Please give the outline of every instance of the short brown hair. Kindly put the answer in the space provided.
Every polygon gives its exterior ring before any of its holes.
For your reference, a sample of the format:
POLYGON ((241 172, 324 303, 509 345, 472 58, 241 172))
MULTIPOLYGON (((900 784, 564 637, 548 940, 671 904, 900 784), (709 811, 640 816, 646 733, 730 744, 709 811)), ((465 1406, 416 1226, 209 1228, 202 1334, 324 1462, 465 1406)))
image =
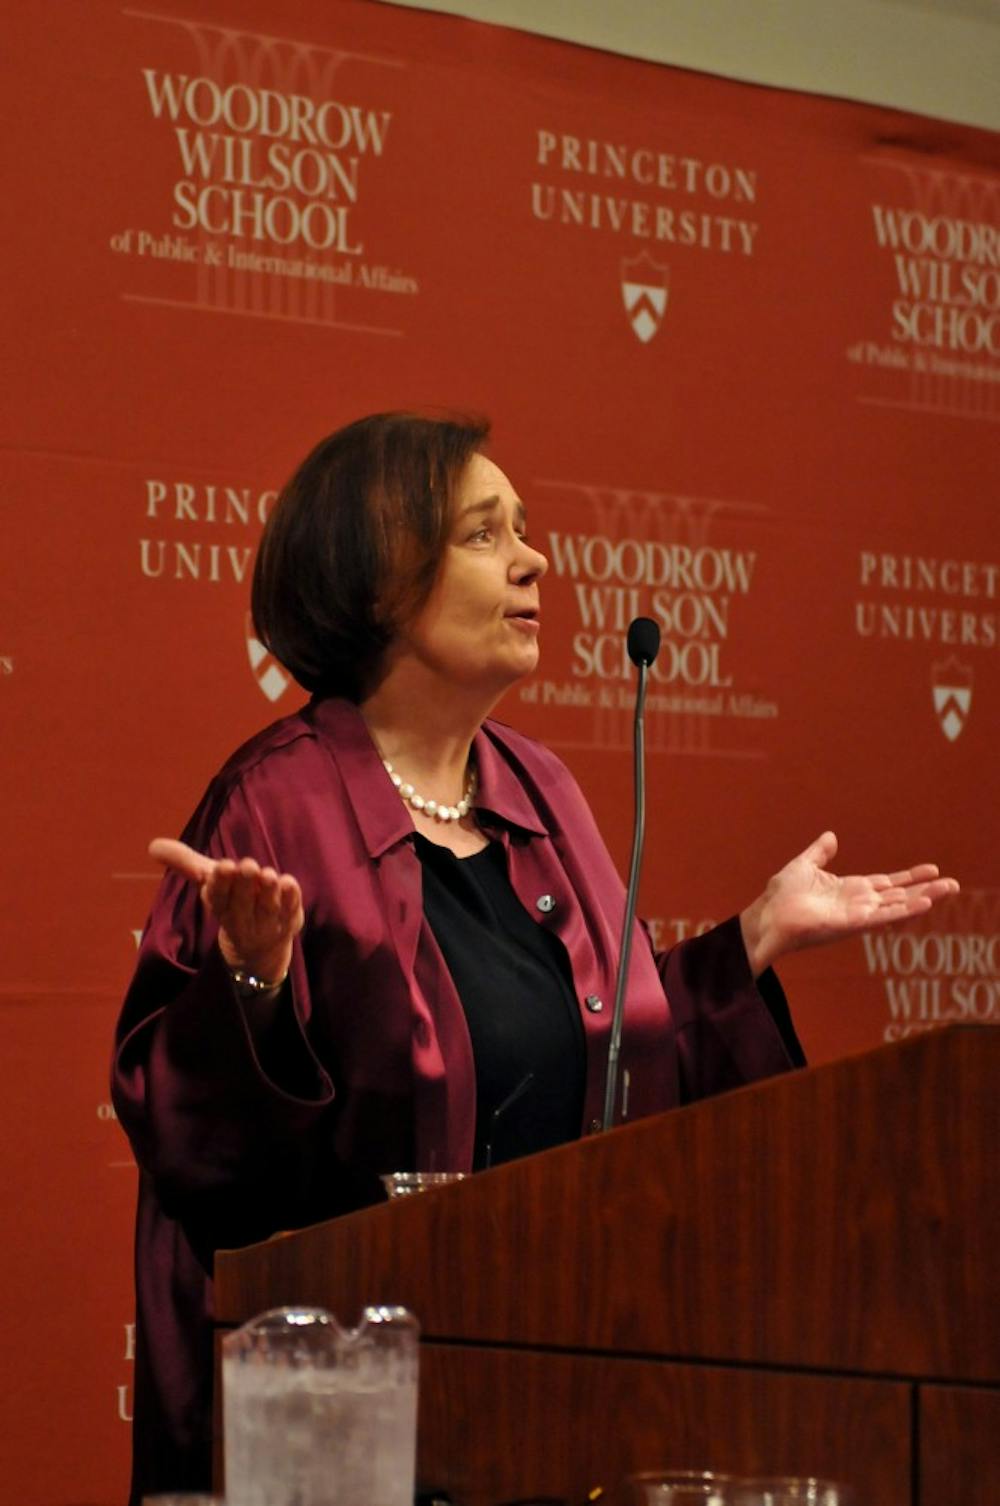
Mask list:
POLYGON ((439 419, 404 413, 384 413, 361 419, 331 434, 315 447, 282 490, 265 527, 255 565, 252 589, 252 614, 258 637, 304 688, 314 693, 343 695, 357 703, 376 685, 382 660, 400 625, 427 600, 447 536, 454 490, 462 471, 490 433, 488 421, 470 416, 439 419))

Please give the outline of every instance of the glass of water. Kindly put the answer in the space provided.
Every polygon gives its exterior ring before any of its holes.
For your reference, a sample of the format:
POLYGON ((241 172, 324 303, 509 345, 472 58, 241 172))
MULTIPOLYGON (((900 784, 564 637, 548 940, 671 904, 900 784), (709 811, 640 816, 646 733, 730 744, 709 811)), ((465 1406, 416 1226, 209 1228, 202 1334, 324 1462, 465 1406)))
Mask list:
POLYGON ((459 1172, 420 1172, 414 1171, 383 1174, 380 1179, 389 1200, 412 1195, 466 1179, 467 1173, 459 1172))
POLYGON ((344 1330, 330 1312, 319 1308, 282 1308, 269 1311, 222 1339, 222 1377, 226 1506, 402 1506, 412 1506, 414 1492, 419 1328, 415 1319, 404 1308, 368 1307, 357 1329, 344 1330))
POLYGON ((636 1506, 729 1506, 730 1498, 726 1491, 733 1482, 731 1477, 708 1471, 683 1470, 679 1471, 649 1471, 629 1476, 627 1481, 631 1501, 636 1506))
POLYGON ((633 1506, 856 1506, 854 1492, 844 1484, 814 1477, 740 1477, 706 1471, 650 1471, 630 1476, 627 1481, 633 1506))
POLYGON ((742 1478, 735 1482, 735 1492, 733 1499, 737 1506, 855 1506, 855 1496, 852 1488, 843 1483, 812 1477, 774 1477, 770 1478, 742 1478))

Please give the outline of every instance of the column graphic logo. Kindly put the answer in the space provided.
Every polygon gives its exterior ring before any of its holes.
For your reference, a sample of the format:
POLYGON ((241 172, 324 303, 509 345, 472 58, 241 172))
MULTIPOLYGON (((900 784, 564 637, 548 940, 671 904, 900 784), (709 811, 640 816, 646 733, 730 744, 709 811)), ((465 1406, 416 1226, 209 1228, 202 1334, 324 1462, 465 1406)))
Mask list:
POLYGON ((865 159, 875 175, 867 207, 873 272, 884 299, 884 314, 847 347, 847 359, 865 371, 857 395, 861 402, 1000 423, 1000 178, 976 171, 947 170, 888 155, 865 159))
POLYGON ((187 61, 144 67, 130 83, 138 130, 148 135, 153 181, 161 187, 160 209, 146 223, 123 226, 110 237, 111 251, 131 262, 132 272, 122 290, 123 299, 258 319, 285 320, 395 336, 400 296, 419 293, 419 278, 392 263, 393 234, 386 201, 393 144, 400 130, 390 98, 393 73, 404 67, 402 60, 192 20, 127 10, 153 37, 167 27, 184 36, 187 61))
POLYGON ((661 330, 668 303, 671 271, 652 254, 652 249, 670 254, 677 268, 690 255, 704 254, 736 260, 754 255, 759 224, 755 217, 759 188, 757 170, 745 165, 704 158, 691 151, 664 150, 659 145, 597 139, 544 127, 535 131, 534 178, 530 185, 531 218, 555 232, 576 231, 635 246, 639 254, 618 259, 618 285, 630 329, 641 344, 648 345, 661 330))
POLYGON ((869 933, 860 939, 866 974, 881 984, 884 1000, 883 1039, 891 1042, 953 1023, 1000 1024, 1000 893, 994 890, 964 890, 937 909, 935 928, 929 930, 922 924, 910 924, 887 931, 869 933))
POLYGON ((762 505, 594 483, 545 479, 533 484, 553 496, 552 510, 566 521, 549 529, 543 543, 552 565, 546 589, 575 627, 568 644, 545 656, 543 673, 522 684, 517 695, 526 706, 558 710, 558 726, 546 725, 545 739, 555 746, 617 749, 631 746, 635 675, 626 648, 628 623, 638 615, 652 616, 661 629, 661 648, 652 669, 646 704, 647 743, 650 749, 705 757, 766 758, 763 726, 779 718, 779 705, 768 682, 769 661, 763 645, 754 662, 747 638, 764 607, 756 586, 758 550, 746 546, 747 528, 768 511, 762 505))
POLYGON ((858 556, 858 592, 854 602, 854 628, 856 635, 886 647, 894 656, 913 664, 926 652, 922 674, 929 674, 931 704, 939 729, 949 744, 957 741, 970 722, 974 679, 973 659, 981 652, 995 652, 1000 644, 1000 613, 996 610, 1000 589, 1000 565, 995 561, 862 549, 858 556), (933 658, 930 651, 944 652, 944 657, 933 658))

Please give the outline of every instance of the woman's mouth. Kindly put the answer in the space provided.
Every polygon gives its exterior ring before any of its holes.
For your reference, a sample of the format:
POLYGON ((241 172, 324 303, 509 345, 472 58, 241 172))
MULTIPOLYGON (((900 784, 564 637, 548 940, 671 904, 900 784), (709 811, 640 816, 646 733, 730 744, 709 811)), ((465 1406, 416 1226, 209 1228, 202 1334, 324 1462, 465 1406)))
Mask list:
POLYGON ((505 619, 527 632, 536 633, 540 630, 540 613, 536 607, 515 612, 505 614, 505 619))

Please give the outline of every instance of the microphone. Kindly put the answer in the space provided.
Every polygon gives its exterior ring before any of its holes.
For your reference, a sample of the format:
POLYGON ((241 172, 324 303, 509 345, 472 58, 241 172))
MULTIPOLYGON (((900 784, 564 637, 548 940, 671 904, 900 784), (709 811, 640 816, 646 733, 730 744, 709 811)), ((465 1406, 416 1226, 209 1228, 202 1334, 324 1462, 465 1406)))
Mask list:
POLYGON ((658 624, 650 618, 640 617, 633 620, 628 629, 627 638, 627 650, 630 658, 637 667, 649 666, 655 661, 660 645, 660 630, 658 624))
POLYGON ((634 816, 633 839, 608 1056, 602 1129, 609 1130, 614 1122, 623 1016, 645 826, 645 788, 643 715, 647 670, 655 660, 660 644, 660 628, 653 619, 640 617, 633 620, 627 632, 627 648, 629 656, 638 669, 638 678, 633 731, 634 765, 634 816))

